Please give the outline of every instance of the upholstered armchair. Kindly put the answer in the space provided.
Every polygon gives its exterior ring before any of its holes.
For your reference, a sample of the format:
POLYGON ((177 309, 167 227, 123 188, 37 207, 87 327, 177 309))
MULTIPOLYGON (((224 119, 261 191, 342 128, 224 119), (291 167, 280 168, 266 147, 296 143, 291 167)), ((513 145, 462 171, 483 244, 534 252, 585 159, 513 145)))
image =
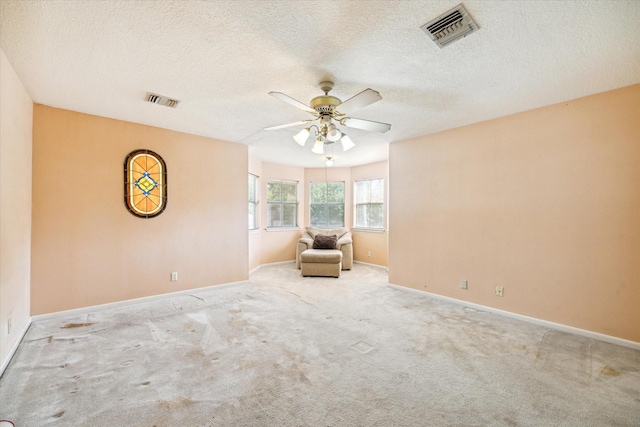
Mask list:
POLYGON ((336 235, 337 239, 337 243, 336 248, 342 252, 342 270, 350 270, 353 265, 353 246, 352 235, 348 228, 343 227, 332 229, 323 229, 307 226, 297 244, 296 257, 296 265, 299 270, 301 267, 301 253, 308 249, 312 249, 314 240, 317 234, 321 234, 329 236, 336 235))

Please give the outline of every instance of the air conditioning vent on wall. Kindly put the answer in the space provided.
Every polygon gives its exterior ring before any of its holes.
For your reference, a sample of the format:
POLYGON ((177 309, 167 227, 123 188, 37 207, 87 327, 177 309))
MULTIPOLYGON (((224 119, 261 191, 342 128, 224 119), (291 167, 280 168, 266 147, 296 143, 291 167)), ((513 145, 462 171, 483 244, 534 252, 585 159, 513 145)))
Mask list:
POLYGON ((479 28, 465 9, 461 4, 434 19, 421 27, 424 32, 441 48, 462 38, 473 32, 477 31, 479 28))
POLYGON ((167 106, 175 109, 180 101, 163 96, 151 93, 147 93, 145 100, 152 103, 167 106))

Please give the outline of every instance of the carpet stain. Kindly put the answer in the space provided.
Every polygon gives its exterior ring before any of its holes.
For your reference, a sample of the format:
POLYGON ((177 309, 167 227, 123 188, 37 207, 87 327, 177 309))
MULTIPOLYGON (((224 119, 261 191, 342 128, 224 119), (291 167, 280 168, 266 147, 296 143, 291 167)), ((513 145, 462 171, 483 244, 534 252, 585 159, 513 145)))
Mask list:
POLYGON ((246 359, 244 359, 239 362, 239 369, 244 370, 252 369, 256 367, 257 366, 255 361, 246 359))
POLYGON ((541 359, 542 355, 540 351, 533 351, 532 349, 528 349, 526 345, 512 345, 512 347, 518 350, 523 351, 534 356, 536 360, 537 359, 541 359))
POLYGON ((189 407, 196 403, 196 402, 189 398, 179 397, 181 398, 176 398, 169 401, 163 401, 159 403, 159 406, 169 409, 177 409, 182 408, 189 407))
POLYGON ((200 348, 198 347, 199 348, 194 348, 190 350, 187 354, 187 357, 192 358, 197 358, 204 357, 205 355, 204 351, 200 348))
POLYGON ((86 323, 69 323, 61 327, 61 329, 67 329, 74 328, 85 327, 90 326, 94 324, 93 322, 90 322, 86 323))
POLYGON ((53 418, 61 418, 65 413, 65 411, 60 411, 62 412, 59 412, 53 415, 53 418))
POLYGON ((191 330, 191 332, 194 332, 193 327, 194 329, 194 325, 193 322, 187 322, 183 324, 183 331, 186 331, 191 330))
POLYGON ((617 369, 612 368, 608 365, 607 365, 599 369, 601 374, 611 376, 618 376, 621 374, 620 371, 616 370, 617 369))
POLYGON ((512 426, 517 426, 517 422, 514 421, 507 417, 506 416, 503 420, 507 425, 512 426))

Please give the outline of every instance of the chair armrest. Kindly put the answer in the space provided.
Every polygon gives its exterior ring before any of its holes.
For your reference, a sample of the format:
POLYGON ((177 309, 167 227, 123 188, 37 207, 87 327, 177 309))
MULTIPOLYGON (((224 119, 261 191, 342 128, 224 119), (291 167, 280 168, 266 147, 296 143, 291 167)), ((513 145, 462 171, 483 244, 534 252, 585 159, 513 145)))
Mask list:
POLYGON ((297 244, 296 247, 296 266, 299 270, 301 267, 301 261, 300 257, 301 253, 308 249, 311 249, 313 246, 313 239, 311 239, 303 237, 299 239, 297 244))
POLYGON ((303 237, 304 238, 300 238, 298 242, 300 244, 302 243, 307 245, 307 249, 308 249, 312 248, 314 240, 309 238, 303 237))
POLYGON ((340 249, 342 245, 352 244, 353 242, 351 238, 352 237, 343 236, 337 241, 336 248, 339 249, 340 249))
POLYGON ((343 255, 342 260, 342 270, 348 270, 352 269, 353 263, 353 245, 351 237, 344 236, 338 240, 336 248, 341 251, 343 255))

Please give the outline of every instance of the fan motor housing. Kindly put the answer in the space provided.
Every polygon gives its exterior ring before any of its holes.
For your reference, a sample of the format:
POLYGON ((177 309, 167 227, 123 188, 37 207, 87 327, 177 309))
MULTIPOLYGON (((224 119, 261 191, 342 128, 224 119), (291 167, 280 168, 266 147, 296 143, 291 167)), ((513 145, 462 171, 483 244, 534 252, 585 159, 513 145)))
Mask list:
POLYGON ((341 104, 341 100, 336 97, 328 95, 324 95, 313 98, 309 104, 314 110, 320 114, 327 114, 334 115, 336 107, 341 104))

